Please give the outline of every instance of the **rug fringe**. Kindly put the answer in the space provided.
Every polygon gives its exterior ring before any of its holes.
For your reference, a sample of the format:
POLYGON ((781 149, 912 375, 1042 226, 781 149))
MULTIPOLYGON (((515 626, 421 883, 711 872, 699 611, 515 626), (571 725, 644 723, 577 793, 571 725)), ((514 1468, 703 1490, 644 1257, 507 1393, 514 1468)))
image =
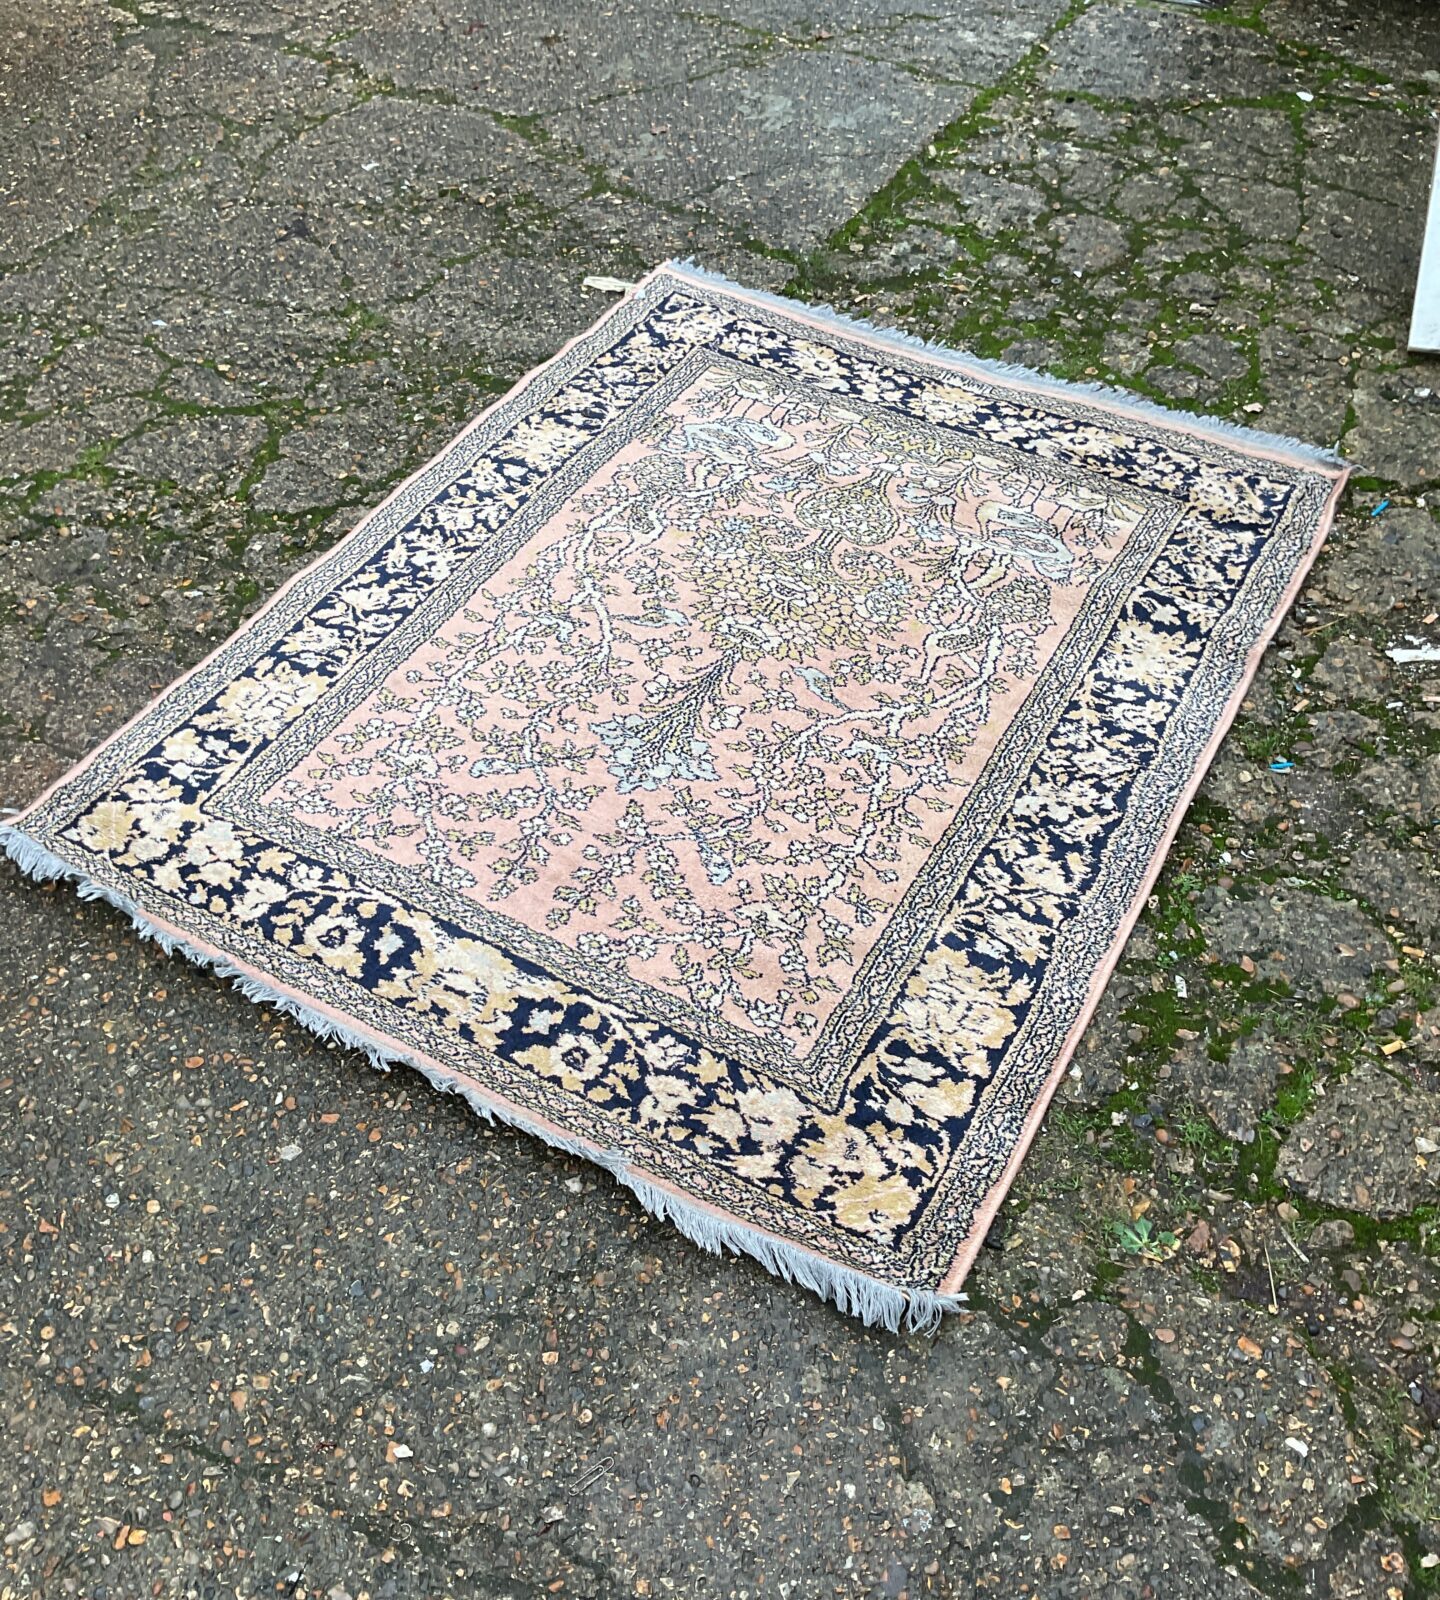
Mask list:
POLYGON ((775 1275, 806 1288, 866 1324, 898 1332, 933 1333, 945 1313, 963 1308, 967 1296, 892 1286, 693 1203, 637 1171, 623 1155, 552 1131, 467 1083, 332 1018, 217 955, 157 925, 128 897, 97 882, 11 825, 0 823, 0 848, 25 874, 38 881, 72 879, 80 899, 105 901, 128 916, 140 936, 156 943, 170 955, 179 954, 229 980, 250 1000, 290 1015, 323 1040, 356 1049, 383 1072, 398 1064, 417 1070, 440 1092, 459 1094, 483 1119, 516 1128, 560 1150, 598 1165, 631 1191, 647 1211, 714 1255, 726 1250, 751 1256, 775 1275))
POLYGON ((767 291, 747 288, 689 258, 665 262, 665 269, 771 307, 786 314, 814 318, 893 347, 957 361, 979 373, 1026 383, 1049 393, 1093 396, 1159 423, 1227 442, 1286 453, 1316 465, 1342 466, 1346 464, 1338 450, 1231 422, 1223 418, 1166 407, 1119 387, 1097 382, 1067 380, 1020 364, 995 361, 844 313, 827 304, 804 302, 767 291))

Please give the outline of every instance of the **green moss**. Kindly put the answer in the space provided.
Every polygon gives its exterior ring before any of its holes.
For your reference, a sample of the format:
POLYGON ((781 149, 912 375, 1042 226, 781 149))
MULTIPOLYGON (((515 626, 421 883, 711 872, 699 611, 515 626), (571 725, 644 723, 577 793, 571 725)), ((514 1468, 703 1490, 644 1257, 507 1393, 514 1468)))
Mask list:
POLYGON ((1369 1393, 1362 1424, 1357 1414, 1357 1429, 1375 1460, 1379 1485, 1378 1500, 1386 1515, 1406 1523, 1422 1525, 1440 1522, 1440 1464, 1419 1454, 1407 1429, 1415 1426, 1415 1409, 1402 1388, 1390 1382, 1369 1393))
POLYGON ((1284 1077, 1277 1092, 1273 1112, 1273 1124, 1287 1129, 1309 1112, 1316 1098, 1317 1076, 1315 1066, 1303 1062, 1284 1077))
POLYGON ((1234 1165, 1235 1147, 1203 1112, 1183 1101, 1165 1124, 1173 1141, 1190 1154, 1208 1175, 1221 1174, 1234 1165))

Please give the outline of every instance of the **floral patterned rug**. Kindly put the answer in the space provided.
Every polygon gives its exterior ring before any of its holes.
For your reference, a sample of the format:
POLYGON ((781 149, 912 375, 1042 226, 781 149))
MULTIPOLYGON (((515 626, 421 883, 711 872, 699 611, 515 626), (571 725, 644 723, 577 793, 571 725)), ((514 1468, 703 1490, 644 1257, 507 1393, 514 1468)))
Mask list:
POLYGON ((926 1325, 953 1301, 1209 760, 1328 525, 1345 469, 1325 452, 974 361, 669 264, 485 414, 234 636, 3 831, 9 853, 37 876, 68 875, 127 910, 142 928, 379 1060, 409 1062, 477 1107, 600 1162, 699 1243, 745 1251, 872 1321, 926 1325))

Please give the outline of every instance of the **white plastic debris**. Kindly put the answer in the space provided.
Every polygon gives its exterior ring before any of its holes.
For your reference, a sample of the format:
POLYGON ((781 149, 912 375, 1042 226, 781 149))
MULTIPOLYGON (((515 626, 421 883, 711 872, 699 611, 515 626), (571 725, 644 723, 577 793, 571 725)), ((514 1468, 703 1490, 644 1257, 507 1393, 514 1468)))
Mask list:
POLYGON ((582 288, 608 293, 625 293, 634 287, 633 282, 603 275, 593 275, 582 278, 582 288))

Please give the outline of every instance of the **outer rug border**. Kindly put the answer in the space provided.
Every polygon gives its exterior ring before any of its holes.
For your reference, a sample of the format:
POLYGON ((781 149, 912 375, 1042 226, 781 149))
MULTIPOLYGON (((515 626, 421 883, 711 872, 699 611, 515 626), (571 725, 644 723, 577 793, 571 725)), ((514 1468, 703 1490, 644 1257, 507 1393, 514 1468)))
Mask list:
MULTIPOLYGON (((501 1121, 604 1168, 635 1194, 645 1208, 714 1254, 726 1249, 751 1255, 777 1275, 806 1287, 866 1323, 926 1332, 966 1300, 958 1291, 1022 1163, 1161 870, 1181 823, 1252 682, 1263 654, 1289 611, 1331 527, 1350 469, 1336 452, 1214 418, 1174 411, 1108 386, 1070 382, 1017 366, 995 363, 819 307, 744 287, 686 260, 658 265, 626 293, 627 300, 665 273, 777 311, 816 327, 1037 395, 1087 399, 1099 409, 1333 477, 1333 483, 1310 541, 1266 626, 1247 652, 1244 668, 1174 809, 1129 909, 1123 918, 1006 1163, 980 1204, 970 1229, 936 1291, 899 1288, 733 1218, 661 1182, 617 1152, 572 1136, 522 1110, 483 1084, 286 988, 245 964, 141 909, 127 897, 94 881, 23 833, 24 820, 231 644, 233 634, 159 692, 109 737, 82 756, 23 810, 0 826, 0 846, 24 872, 39 880, 71 879, 84 899, 103 899, 125 913, 142 936, 232 979, 248 998, 291 1014, 319 1036, 360 1050, 383 1071, 398 1062, 414 1067, 442 1092, 459 1094, 486 1119, 501 1121)), ((594 322, 484 409, 337 541, 292 575, 245 623, 253 625, 481 425, 599 329, 615 309, 612 302, 594 322)))

